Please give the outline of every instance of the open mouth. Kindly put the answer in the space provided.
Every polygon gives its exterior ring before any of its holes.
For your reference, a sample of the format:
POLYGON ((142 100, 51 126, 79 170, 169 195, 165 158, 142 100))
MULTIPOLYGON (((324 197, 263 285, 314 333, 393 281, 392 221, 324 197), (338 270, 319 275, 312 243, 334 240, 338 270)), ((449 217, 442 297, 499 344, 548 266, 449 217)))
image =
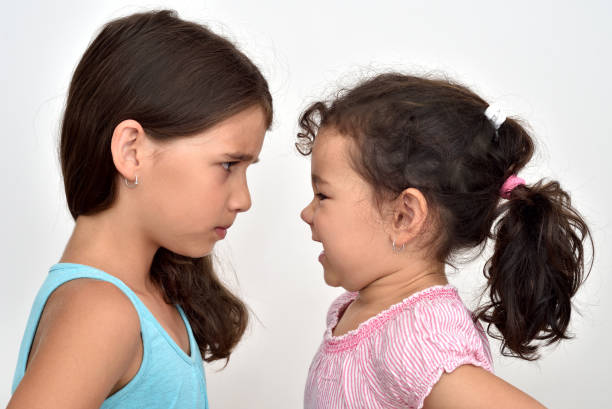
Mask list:
POLYGON ((325 258, 325 252, 323 249, 319 255, 318 259, 321 263, 325 258))

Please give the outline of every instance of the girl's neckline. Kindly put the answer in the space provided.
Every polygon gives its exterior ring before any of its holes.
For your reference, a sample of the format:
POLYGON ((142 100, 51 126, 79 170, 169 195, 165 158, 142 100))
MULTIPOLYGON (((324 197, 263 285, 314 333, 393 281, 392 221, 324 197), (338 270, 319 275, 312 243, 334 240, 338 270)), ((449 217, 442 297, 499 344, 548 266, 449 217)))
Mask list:
POLYGON ((119 282, 135 297, 146 315, 148 315, 150 320, 157 329, 171 346, 178 353, 181 358, 187 362, 192 362, 195 357, 195 347, 194 336, 186 315, 179 304, 175 304, 187 331, 189 342, 189 355, 181 348, 169 334, 149 309, 133 290, 120 279, 109 273, 92 266, 78 263, 59 262, 54 264, 50 269, 50 271, 66 269, 67 268, 80 268, 89 269, 119 282))
POLYGON ((343 350, 350 348, 357 344, 360 340, 366 338, 375 330, 382 327, 385 323, 394 318, 401 312, 411 307, 418 302, 423 300, 449 296, 454 297, 458 297, 457 288, 450 284, 444 285, 435 285, 416 292, 366 320, 360 323, 356 328, 338 336, 332 334, 333 330, 337 325, 344 312, 360 293, 356 292, 347 292, 340 296, 336 304, 331 312, 331 318, 326 330, 324 337, 324 342, 328 350, 335 350, 339 348, 343 350))

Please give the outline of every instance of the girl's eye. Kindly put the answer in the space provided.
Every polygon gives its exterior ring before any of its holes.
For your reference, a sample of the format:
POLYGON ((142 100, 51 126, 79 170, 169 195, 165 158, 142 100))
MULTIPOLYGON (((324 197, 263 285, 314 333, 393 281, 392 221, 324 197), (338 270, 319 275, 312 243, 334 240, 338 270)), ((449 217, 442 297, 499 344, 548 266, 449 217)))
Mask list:
POLYGON ((321 193, 317 193, 315 196, 320 200, 324 200, 328 198, 327 196, 321 193))
POLYGON ((226 162, 222 163, 222 167, 223 166, 225 170, 229 171, 232 166, 239 162, 226 162))

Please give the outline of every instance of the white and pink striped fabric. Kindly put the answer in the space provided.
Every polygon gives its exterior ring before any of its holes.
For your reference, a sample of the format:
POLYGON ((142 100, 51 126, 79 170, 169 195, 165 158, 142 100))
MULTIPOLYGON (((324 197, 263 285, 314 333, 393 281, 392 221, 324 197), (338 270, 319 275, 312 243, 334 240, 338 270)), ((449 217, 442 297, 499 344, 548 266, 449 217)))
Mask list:
POLYGON ((480 324, 473 321, 471 312, 466 308, 453 285, 430 287, 411 296, 364 322, 356 329, 338 337, 332 336, 332 331, 345 309, 358 296, 356 292, 345 292, 332 303, 327 318, 327 327, 323 341, 311 364, 306 385, 304 403, 305 409, 386 408, 418 409, 444 371, 449 372, 464 364, 472 364, 492 372, 492 361, 488 340, 480 324))

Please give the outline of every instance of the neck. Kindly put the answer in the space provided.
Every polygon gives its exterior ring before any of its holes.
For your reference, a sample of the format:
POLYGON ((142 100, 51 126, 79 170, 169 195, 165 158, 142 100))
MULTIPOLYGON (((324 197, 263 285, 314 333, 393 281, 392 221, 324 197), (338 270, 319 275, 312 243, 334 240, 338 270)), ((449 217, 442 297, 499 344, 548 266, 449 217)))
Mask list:
POLYGON ((154 292, 155 287, 151 280, 149 274, 153 257, 159 246, 146 239, 145 235, 137 225, 134 218, 121 213, 117 208, 111 208, 95 215, 78 217, 72 234, 59 262, 84 264, 100 269, 118 278, 136 292, 145 294, 154 292))
POLYGON ((394 270, 393 272, 375 280, 359 291, 359 294, 355 302, 363 306, 380 306, 387 307, 401 301, 413 294, 426 288, 436 285, 443 285, 448 284, 445 273, 443 263, 422 261, 420 262, 413 262, 408 266, 394 270))

